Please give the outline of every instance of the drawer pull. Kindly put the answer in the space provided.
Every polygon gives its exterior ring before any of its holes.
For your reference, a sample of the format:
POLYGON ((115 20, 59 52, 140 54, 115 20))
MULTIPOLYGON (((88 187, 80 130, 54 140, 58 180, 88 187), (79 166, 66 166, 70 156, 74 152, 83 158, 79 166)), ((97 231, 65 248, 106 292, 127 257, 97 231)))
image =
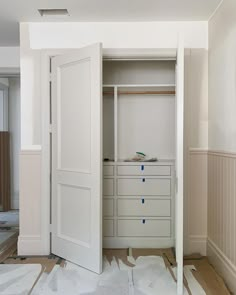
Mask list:
POLYGON ((144 220, 143 218, 142 223, 145 224, 145 219, 144 220))
POLYGON ((144 171, 144 165, 141 165, 141 171, 144 171))
POLYGON ((142 182, 145 182, 145 178, 144 179, 143 177, 142 182))
POLYGON ((146 203, 145 202, 145 199, 142 199, 142 204, 146 203))

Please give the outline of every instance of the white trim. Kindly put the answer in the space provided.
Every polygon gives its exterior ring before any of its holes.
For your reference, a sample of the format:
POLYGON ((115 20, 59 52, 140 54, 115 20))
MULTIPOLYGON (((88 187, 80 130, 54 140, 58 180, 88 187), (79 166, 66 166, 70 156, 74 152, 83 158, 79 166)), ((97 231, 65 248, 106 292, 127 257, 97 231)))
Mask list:
POLYGON ((42 151, 42 146, 40 145, 30 145, 28 146, 22 146, 21 149, 20 154, 30 154, 34 153, 32 154, 38 153, 42 151))
POLYGON ((177 49, 139 49, 135 48, 123 49, 112 49, 108 48, 104 49, 103 47, 103 60, 154 60, 152 59, 159 60, 176 60, 177 53, 177 49))
POLYGON ((220 8, 222 5, 224 1, 225 0, 221 0, 221 1, 217 6, 213 12, 208 19, 208 22, 211 20, 220 8))
POLYGON ((126 248, 128 243, 131 248, 169 248, 174 246, 175 240, 174 238, 144 238, 146 239, 140 238, 124 238, 104 237, 103 240, 103 247, 106 248, 115 248, 113 249, 126 248))
POLYGON ((229 151, 217 150, 208 150, 208 155, 213 155, 225 157, 236 158, 236 152, 229 151))
POLYGON ((43 243, 41 236, 37 235, 33 236, 24 236, 20 235, 18 239, 18 246, 17 244, 18 251, 18 255, 45 255, 49 254, 45 252, 44 253, 42 245, 43 243))
POLYGON ((207 254, 208 258, 213 265, 219 273, 221 275, 225 278, 224 279, 231 290, 234 294, 236 291, 236 265, 233 264, 227 257, 218 247, 209 237, 207 240, 207 254))
POLYGON ((188 245, 187 250, 185 253, 185 255, 188 254, 199 253, 203 256, 206 256, 207 252, 207 236, 205 235, 190 235, 187 237, 187 241, 188 245))
POLYGON ((189 153, 192 154, 206 154, 207 156, 208 152, 208 149, 206 148, 189 148, 189 153))

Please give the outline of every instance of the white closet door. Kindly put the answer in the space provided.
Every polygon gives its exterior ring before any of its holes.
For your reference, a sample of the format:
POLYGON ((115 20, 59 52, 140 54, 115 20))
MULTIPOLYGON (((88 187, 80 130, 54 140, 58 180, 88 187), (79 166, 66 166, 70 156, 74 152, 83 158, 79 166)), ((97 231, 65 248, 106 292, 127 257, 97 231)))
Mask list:
POLYGON ((176 116, 177 120, 176 125, 176 175, 177 179, 176 196, 176 227, 175 225, 176 233, 176 250, 177 272, 177 295, 183 294, 183 132, 184 124, 183 126, 184 114, 184 55, 184 51, 183 40, 179 40, 179 46, 177 52, 176 82, 176 116))
POLYGON ((52 61, 52 173, 52 253, 97 273, 101 273, 102 269, 102 181, 101 175, 102 165, 101 117, 102 113, 101 87, 102 71, 102 51, 101 44, 95 44, 63 55, 54 57, 52 61))

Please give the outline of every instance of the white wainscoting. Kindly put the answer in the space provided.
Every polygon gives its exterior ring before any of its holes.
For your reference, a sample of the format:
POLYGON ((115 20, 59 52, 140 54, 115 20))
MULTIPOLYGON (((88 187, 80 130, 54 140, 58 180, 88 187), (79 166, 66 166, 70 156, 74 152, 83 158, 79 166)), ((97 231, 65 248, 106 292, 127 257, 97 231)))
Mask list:
POLYGON ((184 202, 185 210, 184 209, 185 215, 185 249, 184 254, 186 255, 194 253, 199 253, 202 255, 206 255, 207 231, 207 159, 208 153, 207 149, 190 148, 186 159, 187 163, 185 163, 185 204, 184 202))
POLYGON ((208 156, 208 232, 207 253, 212 263, 224 278, 232 291, 236 294, 236 153, 217 151, 209 151, 208 156))
POLYGON ((45 254, 43 250, 44 248, 44 241, 42 237, 41 224, 41 184, 41 146, 33 146, 21 151, 20 156, 20 224, 20 233, 18 241, 18 255, 41 255, 45 254))

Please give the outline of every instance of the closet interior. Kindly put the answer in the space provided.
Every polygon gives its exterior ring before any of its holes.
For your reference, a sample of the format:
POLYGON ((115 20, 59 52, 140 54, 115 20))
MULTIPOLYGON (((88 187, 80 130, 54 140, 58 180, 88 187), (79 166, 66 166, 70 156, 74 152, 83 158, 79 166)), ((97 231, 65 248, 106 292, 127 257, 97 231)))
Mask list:
POLYGON ((108 248, 139 247, 174 247, 175 217, 175 160, 176 148, 175 143, 176 125, 175 72, 176 60, 120 60, 104 59, 103 64, 103 247, 108 248))

